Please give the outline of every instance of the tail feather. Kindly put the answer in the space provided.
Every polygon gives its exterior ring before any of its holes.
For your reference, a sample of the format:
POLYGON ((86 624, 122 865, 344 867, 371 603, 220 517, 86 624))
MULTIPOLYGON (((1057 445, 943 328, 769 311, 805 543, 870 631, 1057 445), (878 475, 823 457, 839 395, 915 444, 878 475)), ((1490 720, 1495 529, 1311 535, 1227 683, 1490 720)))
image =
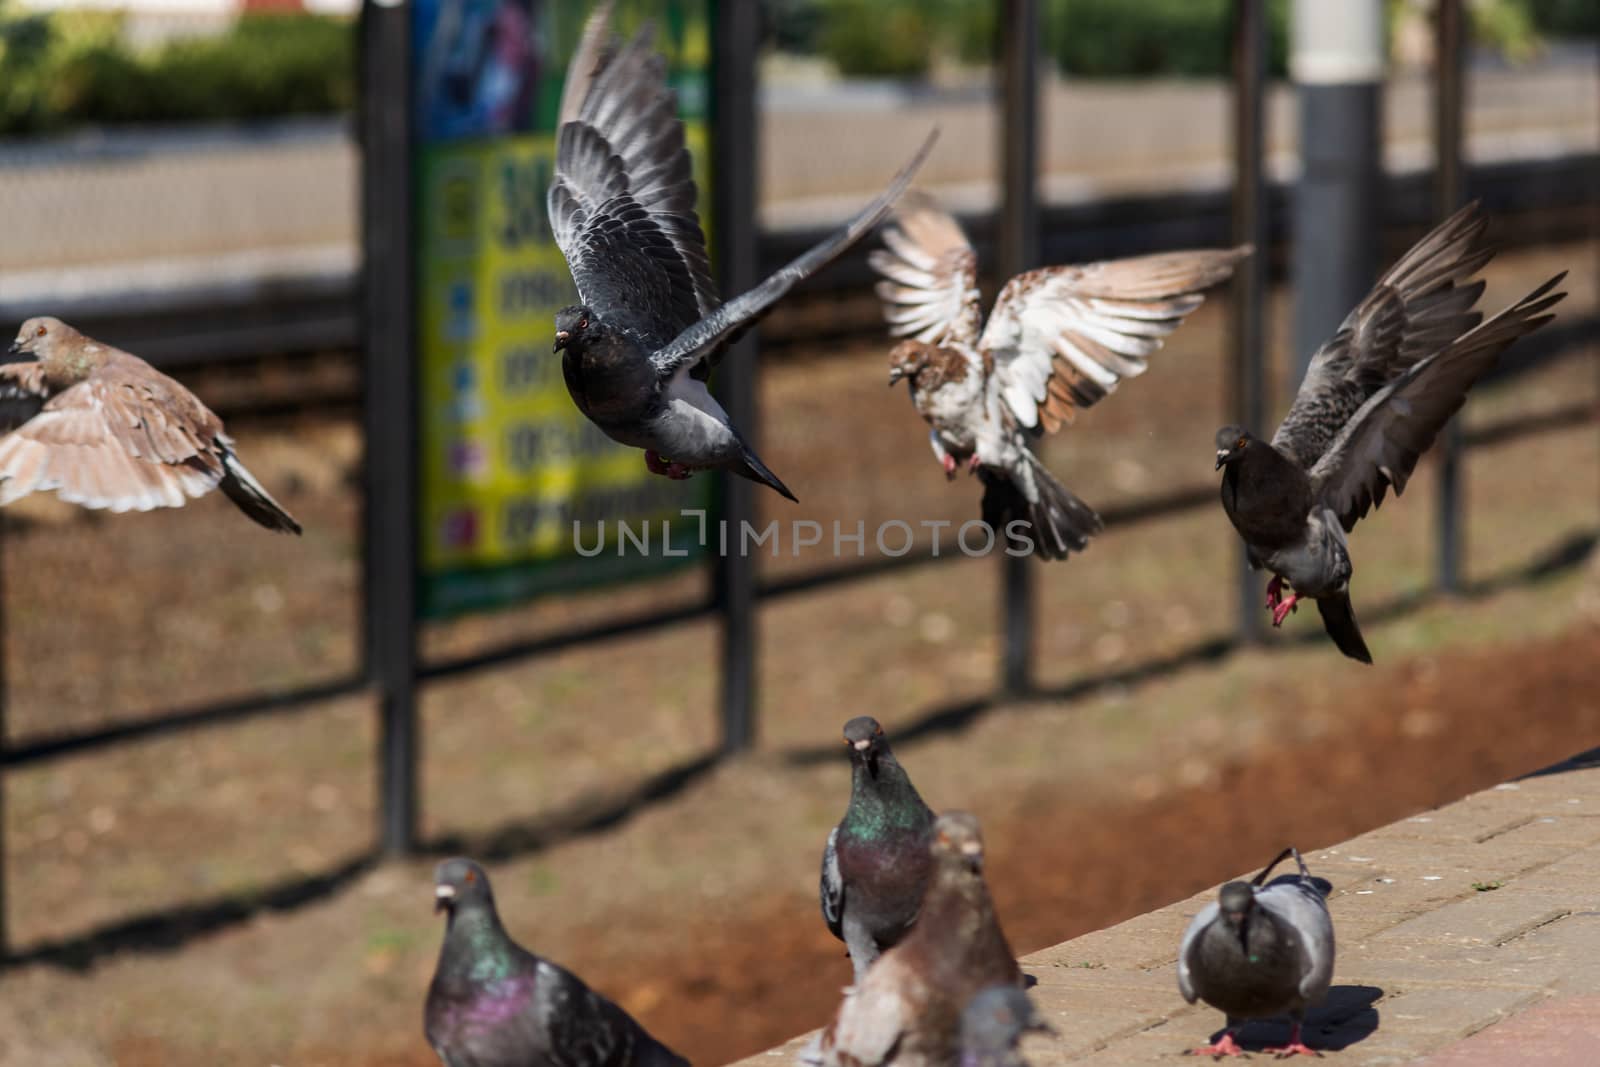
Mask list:
POLYGON ((798 503, 797 498, 748 446, 744 446, 739 463, 728 468, 733 473, 752 481, 767 485, 792 502, 798 503))
POLYGON ((222 492, 248 517, 269 530, 299 535, 303 532, 300 524, 282 508, 237 459, 230 451, 223 451, 224 477, 218 485, 222 492))
POLYGON ((1322 598, 1316 601, 1327 632, 1344 655, 1370 665, 1373 661, 1359 629, 1348 592, 1337 596, 1322 598))
POLYGON ((1009 474, 996 468, 982 467, 979 472, 985 488, 982 504, 982 515, 985 522, 1008 542, 1015 544, 1031 539, 1033 552, 1046 560, 1064 560, 1073 551, 1084 551, 1092 537, 1102 531, 1104 525, 1093 509, 1074 495, 1029 454, 1027 460, 1038 494, 1037 503, 1030 501, 1009 474), (1012 536, 1010 524, 1020 519, 1030 526, 1031 538, 1025 539, 1012 536))

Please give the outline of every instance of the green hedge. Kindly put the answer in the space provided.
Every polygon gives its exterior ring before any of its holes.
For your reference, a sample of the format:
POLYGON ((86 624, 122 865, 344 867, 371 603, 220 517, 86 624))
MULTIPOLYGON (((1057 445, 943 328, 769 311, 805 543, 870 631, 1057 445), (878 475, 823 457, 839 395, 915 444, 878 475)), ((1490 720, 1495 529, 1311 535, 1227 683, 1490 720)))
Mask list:
POLYGON ((339 113, 351 109, 355 96, 355 29, 349 20, 303 15, 245 15, 223 35, 176 40, 151 51, 130 51, 121 39, 119 15, 78 11, 39 15, 10 15, 0 7, 0 135, 45 132, 82 125, 195 120, 249 120, 277 116, 339 113))

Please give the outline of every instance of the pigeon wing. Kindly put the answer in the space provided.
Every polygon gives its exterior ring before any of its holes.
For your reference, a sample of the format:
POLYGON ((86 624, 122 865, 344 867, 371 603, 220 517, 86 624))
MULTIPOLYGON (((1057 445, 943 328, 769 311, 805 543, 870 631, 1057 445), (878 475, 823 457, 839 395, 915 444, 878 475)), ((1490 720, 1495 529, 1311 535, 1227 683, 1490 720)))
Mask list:
POLYGON ((820 1059, 810 1060, 834 1067, 877 1067, 890 1063, 914 1022, 909 992, 912 985, 920 985, 920 981, 898 954, 890 953, 879 959, 856 988, 847 992, 832 1023, 820 1034, 820 1059))
POLYGON ((976 255, 955 220, 926 195, 913 191, 905 196, 896 212, 896 225, 885 230, 883 236, 886 247, 869 253, 869 264, 884 278, 876 286, 892 335, 938 345, 954 342, 969 347, 977 342, 981 325, 976 255))
POLYGON ((659 375, 666 378, 683 366, 703 360, 718 347, 731 342, 766 315, 774 305, 796 285, 815 274, 867 234, 885 216, 930 153, 939 133, 936 128, 884 191, 841 227, 752 289, 726 303, 685 330, 651 357, 659 375))
POLYGON ((1554 318, 1546 312, 1566 294, 1552 291, 1566 275, 1562 272, 1507 309, 1463 335, 1441 351, 1418 362, 1366 400, 1332 440, 1310 471, 1315 498, 1334 512, 1347 532, 1371 509, 1380 505, 1389 485, 1400 495, 1419 457, 1430 447, 1442 426, 1463 405, 1468 391, 1511 343, 1554 318))
POLYGON ((1190 956, 1202 933, 1217 917, 1220 911, 1220 905, 1213 900, 1199 911, 1188 926, 1181 941, 1177 966, 1177 975, 1180 992, 1187 1003, 1194 1004, 1199 995, 1195 986, 1190 960, 1190 956))
POLYGON ((1432 355, 1478 324, 1482 315, 1472 308, 1483 291, 1483 283, 1468 281, 1493 256, 1493 250, 1477 247, 1485 224, 1475 201, 1444 221, 1409 250, 1379 280, 1367 297, 1348 315, 1336 333, 1313 356, 1291 407, 1272 438, 1272 445, 1308 471, 1327 450, 1338 433, 1372 395, 1417 362, 1432 355))
POLYGON ((546 200, 552 234, 565 257, 582 301, 605 321, 655 350, 718 306, 703 234, 695 208, 697 193, 674 93, 667 87, 665 58, 652 49, 653 32, 647 24, 624 48, 606 37, 607 4, 591 17, 567 76, 554 176, 546 200))
POLYGON ((1264 888, 1255 890, 1255 904, 1295 932, 1294 943, 1300 966, 1299 994, 1308 1002, 1320 1000, 1330 985, 1335 958, 1333 925, 1323 895, 1306 876, 1288 875, 1275 880, 1264 888))
POLYGON ((985 357, 994 361, 993 386, 1019 424, 1033 432, 1052 432, 1113 391, 1122 379, 1144 373, 1148 358, 1204 299, 1201 290, 1229 278, 1238 262, 1251 252, 1247 245, 1231 250, 1181 251, 1083 265, 1042 268, 1013 277, 1002 290, 978 343, 985 357))
POLYGON ((843 939, 842 916, 845 892, 836 849, 836 843, 839 831, 836 826, 829 834, 822 860, 820 882, 820 901, 822 914, 829 929, 837 938, 843 939))

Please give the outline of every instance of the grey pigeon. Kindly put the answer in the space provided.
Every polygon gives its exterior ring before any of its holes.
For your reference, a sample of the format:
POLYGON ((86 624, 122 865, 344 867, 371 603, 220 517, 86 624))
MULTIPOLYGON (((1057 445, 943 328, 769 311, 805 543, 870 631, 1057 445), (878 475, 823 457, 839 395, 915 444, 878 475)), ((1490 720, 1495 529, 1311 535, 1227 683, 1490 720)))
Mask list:
POLYGON ((1278 627, 1302 598, 1314 598, 1329 635, 1346 656, 1367 663, 1373 662, 1354 615, 1348 588, 1353 571, 1346 534, 1383 499, 1389 485, 1399 496, 1416 464, 1475 383, 1513 342, 1554 318, 1546 312, 1566 294, 1552 291, 1566 275, 1560 273, 1487 322, 1473 308, 1484 282, 1469 280, 1494 254, 1477 246, 1485 224, 1474 202, 1416 243, 1386 274, 1313 357, 1292 406, 1269 443, 1238 426, 1224 427, 1216 436, 1216 468, 1227 468, 1220 485, 1223 508, 1246 544, 1250 564, 1272 571, 1266 602, 1278 627))
POLYGON ((977 257, 958 224, 927 195, 907 195, 884 237, 887 250, 874 250, 868 261, 885 278, 877 286, 893 336, 908 337, 890 352, 890 385, 906 379, 914 407, 929 425, 932 450, 950 479, 963 464, 985 484, 981 515, 990 528, 1020 550, 1054 561, 1084 548, 1103 526, 1097 513, 1060 483, 1030 451, 1030 440, 1055 431, 1115 390, 1121 380, 1144 373, 1148 358, 1204 299, 1200 291, 1227 279, 1249 249, 1181 251, 1075 266, 1046 267, 1015 276, 1002 288, 985 325, 979 300, 977 257))
POLYGON ((893 753, 878 721, 863 715, 846 722, 843 733, 852 764, 851 795, 843 820, 829 833, 821 865, 820 893, 821 911, 830 930, 848 946, 857 983, 883 950, 899 941, 913 924, 934 864, 928 846, 935 818, 893 753))
POLYGON ((607 34, 609 4, 603 4, 589 19, 563 93, 555 172, 546 202, 552 231, 571 271, 582 304, 558 311, 554 347, 563 353, 563 372, 570 393, 581 412, 614 440, 644 450, 650 470, 677 479, 706 468, 724 470, 767 485, 792 501, 795 497, 752 451, 704 383, 727 343, 766 314, 781 297, 854 244, 881 220, 933 147, 932 135, 884 192, 838 230, 748 292, 723 305, 711 280, 705 241, 695 210, 696 188, 674 94, 666 85, 666 59, 653 50, 648 25, 625 48, 607 34))
POLYGON ((1028 995, 1021 989, 1011 986, 994 986, 979 992, 968 1004, 962 1015, 959 1067, 1026 1067, 1026 1060, 1021 1056, 1018 1046, 1024 1033, 1029 1031, 1051 1033, 1052 1029, 1039 1018, 1028 995))
POLYGON ((521 948, 506 932, 497 913, 487 875, 475 861, 459 858, 440 863, 435 876, 436 909, 448 912, 448 922, 437 967, 427 997, 424 1017, 426 1038, 446 1067, 684 1067, 688 1062, 655 1039, 615 1003, 594 992, 568 971, 521 948))
POLYGON ((97 342, 56 318, 42 317, 27 320, 0 363, 0 497, 3 506, 36 491, 54 490, 61 499, 89 508, 119 512, 181 506, 218 488, 249 518, 270 530, 299 534, 302 529, 240 462, 219 418, 182 385, 134 355, 97 342))
POLYGON ((983 847, 977 820, 970 814, 952 811, 936 819, 931 847, 935 867, 916 922, 904 939, 884 953, 855 986, 847 990, 835 1017, 798 1055, 802 1064, 830 1067, 946 1067, 959 1056, 961 1014, 975 994, 995 984, 1023 988, 1023 976, 998 922, 982 874, 983 847))
POLYGON ((1235 1035, 1244 1021, 1288 1014, 1293 1021, 1289 1044, 1266 1051, 1282 1055, 1321 1055, 1302 1043, 1302 1026, 1306 1010, 1324 997, 1331 982, 1335 957, 1333 925, 1325 900, 1330 885, 1312 877, 1297 850, 1289 847, 1250 882, 1234 881, 1221 886, 1218 901, 1206 906, 1194 917, 1181 942, 1178 965, 1178 986, 1186 1002, 1203 1001, 1227 1015, 1222 1036, 1212 1044, 1191 1050, 1194 1055, 1240 1055, 1235 1035), (1262 887, 1273 867, 1291 855, 1295 859, 1299 874, 1281 876, 1262 887))

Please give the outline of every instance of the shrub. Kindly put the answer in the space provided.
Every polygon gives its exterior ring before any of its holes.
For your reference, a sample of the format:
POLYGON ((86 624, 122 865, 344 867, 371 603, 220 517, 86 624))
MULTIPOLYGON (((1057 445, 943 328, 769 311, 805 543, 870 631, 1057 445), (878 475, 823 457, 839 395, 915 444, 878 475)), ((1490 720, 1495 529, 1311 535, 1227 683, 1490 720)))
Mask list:
POLYGON ((822 22, 819 44, 822 54, 834 62, 843 75, 858 77, 913 77, 925 74, 930 65, 935 42, 933 16, 920 0, 821 0, 822 22))

